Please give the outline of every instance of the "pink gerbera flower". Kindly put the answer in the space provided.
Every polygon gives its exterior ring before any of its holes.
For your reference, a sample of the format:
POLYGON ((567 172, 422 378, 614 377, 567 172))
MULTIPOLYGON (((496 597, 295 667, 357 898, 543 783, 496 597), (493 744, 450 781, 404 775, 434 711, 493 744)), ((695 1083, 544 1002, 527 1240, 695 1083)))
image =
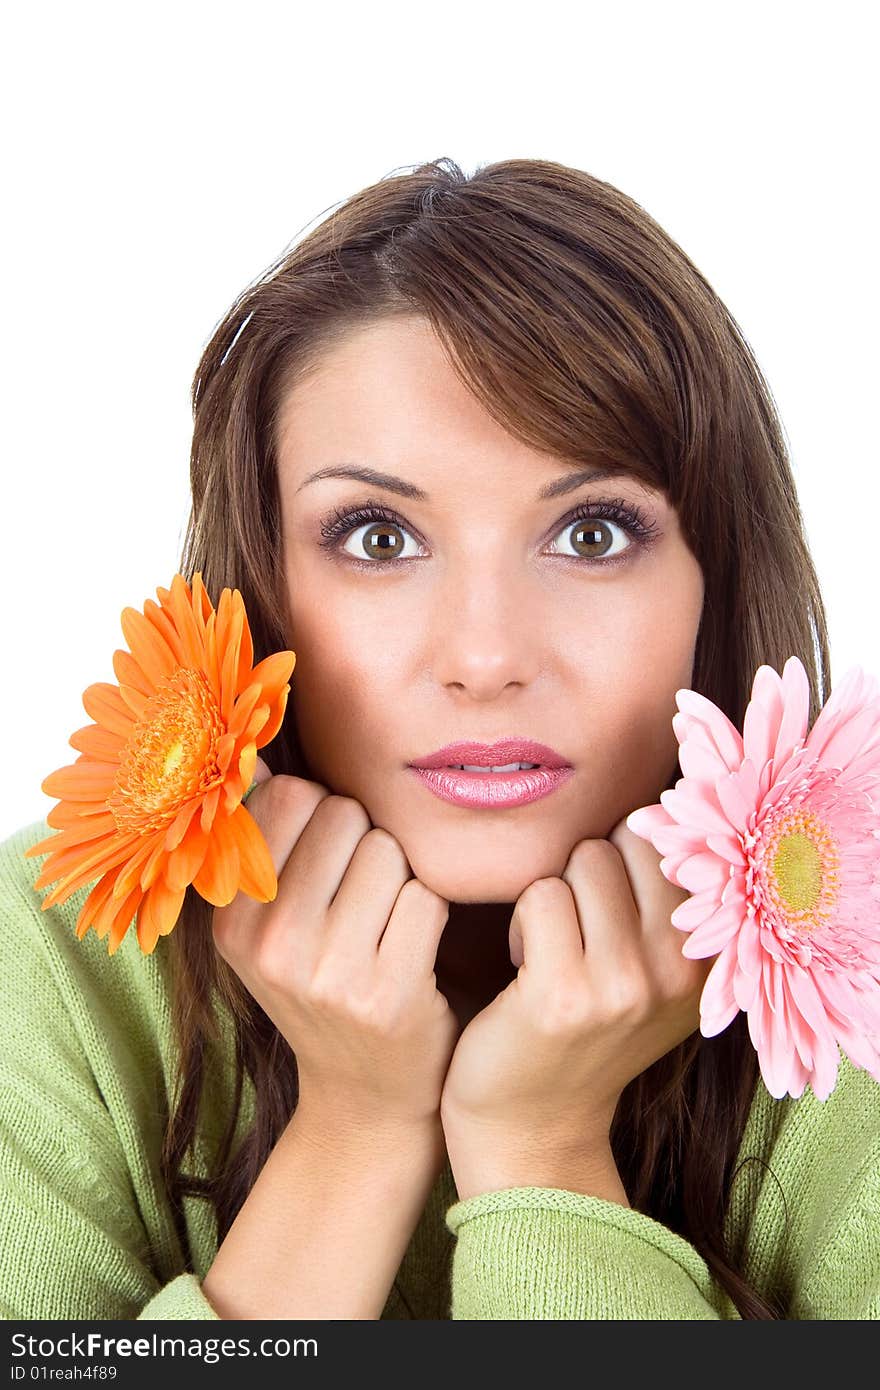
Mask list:
POLYGON ((626 824, 665 856, 659 865, 665 877, 693 894, 671 914, 672 925, 689 934, 681 952, 692 959, 717 955, 700 998, 701 1034, 714 1037, 744 1010, 766 1088, 775 1098, 800 1096, 809 1082, 817 1098, 824 1101, 835 1087, 842 1047, 856 1067, 880 1080, 880 687, 876 679, 855 666, 833 692, 807 736, 810 686, 802 663, 792 655, 781 675, 765 664, 757 669, 741 735, 725 714, 704 696, 686 688, 675 693, 679 712, 673 718, 683 776, 653 805, 632 812, 626 824))

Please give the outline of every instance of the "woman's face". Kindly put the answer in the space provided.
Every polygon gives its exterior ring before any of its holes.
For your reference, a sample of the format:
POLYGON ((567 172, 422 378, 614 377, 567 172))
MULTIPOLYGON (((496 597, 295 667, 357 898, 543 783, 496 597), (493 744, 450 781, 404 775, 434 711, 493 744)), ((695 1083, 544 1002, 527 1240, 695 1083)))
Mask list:
POLYGON ((416 877, 451 903, 513 902, 535 878, 561 875, 573 846, 583 838, 604 838, 630 810, 656 801, 674 771, 679 748, 672 726, 676 690, 690 685, 703 596, 702 573, 663 494, 621 475, 539 495, 584 467, 534 450, 511 437, 462 385, 426 320, 411 315, 353 329, 283 400, 277 437, 285 572, 294 624, 289 643, 297 656, 289 701, 310 776, 333 792, 359 800, 373 823, 397 837, 416 877), (516 805, 470 806, 439 798, 409 764, 457 740, 491 743, 510 737, 535 740, 557 751, 572 770, 551 793, 516 805), (644 543, 618 520, 596 516, 596 504, 618 500, 655 533, 644 543), (354 467, 388 475, 385 485, 349 477, 312 475, 354 467), (384 517, 344 517, 372 502, 385 509, 384 517), (592 515, 572 515, 584 503, 592 515))

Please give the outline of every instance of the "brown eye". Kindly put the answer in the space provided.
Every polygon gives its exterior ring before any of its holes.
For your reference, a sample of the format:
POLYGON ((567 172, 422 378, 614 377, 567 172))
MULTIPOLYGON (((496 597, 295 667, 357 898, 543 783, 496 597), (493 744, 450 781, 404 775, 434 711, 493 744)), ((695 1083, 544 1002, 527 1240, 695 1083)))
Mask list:
POLYGON ((577 551, 589 558, 593 558, 606 554, 610 548, 613 542, 608 523, 601 520, 594 519, 587 521, 580 521, 571 528, 572 543, 577 551))
POLYGON ((393 560, 402 554, 405 546, 405 533, 402 528, 393 523, 380 521, 358 528, 347 538, 357 547, 347 553, 357 556, 362 554, 373 560, 393 560), (357 535, 357 529, 361 532, 361 536, 357 535))
POLYGON ((580 519, 565 526, 558 536, 566 538, 571 548, 559 551, 555 553, 578 556, 586 560, 615 559, 623 554, 630 548, 628 538, 614 548, 616 536, 625 538, 625 528, 620 524, 605 518, 590 517, 580 519))

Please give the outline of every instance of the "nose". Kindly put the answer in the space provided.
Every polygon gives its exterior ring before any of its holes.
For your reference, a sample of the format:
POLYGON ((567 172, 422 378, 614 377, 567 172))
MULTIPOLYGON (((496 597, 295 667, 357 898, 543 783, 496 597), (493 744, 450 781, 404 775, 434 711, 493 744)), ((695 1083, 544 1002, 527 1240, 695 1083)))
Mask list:
POLYGON ((438 586, 429 628, 434 678, 441 685, 465 693, 479 702, 496 699, 510 686, 528 686, 540 671, 547 614, 539 614, 540 601, 525 577, 512 574, 510 565, 499 561, 468 564, 438 586))

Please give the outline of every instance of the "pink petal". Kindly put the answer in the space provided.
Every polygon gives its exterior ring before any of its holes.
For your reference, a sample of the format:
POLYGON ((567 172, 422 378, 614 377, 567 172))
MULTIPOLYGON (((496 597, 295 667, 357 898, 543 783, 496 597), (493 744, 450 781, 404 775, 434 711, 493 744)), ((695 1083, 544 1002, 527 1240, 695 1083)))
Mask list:
POLYGON ((674 823, 671 817, 662 805, 653 805, 637 809, 626 816, 626 824, 633 833, 651 842, 654 832, 658 829, 665 828, 674 823))
POLYGON ((855 1066, 868 1072, 876 1080, 880 1083, 880 1051, 877 1046, 855 1028, 835 1017, 833 1024, 838 1040, 855 1066))
POLYGON ((714 1015, 705 1014, 701 1016, 700 1031, 703 1036, 712 1037, 719 1034, 736 1018, 740 1011, 734 1000, 725 1011, 714 1015))
POLYGON ((831 736, 823 749, 819 761, 819 765, 826 768, 845 768, 854 756, 864 751, 865 746, 873 743, 878 721, 878 707, 868 706, 841 723, 831 736))
POLYGON ((733 979, 733 991, 739 1007, 746 1013, 750 1013, 754 1010, 757 1000, 762 997, 761 978, 761 971, 755 976, 747 974, 739 968, 737 959, 737 966, 733 979))
POLYGON ((784 1013, 778 1008, 770 1020, 765 1037, 765 1054, 763 1059, 762 1072, 770 1092, 776 1099, 787 1095, 792 1061, 793 1045, 786 1028, 784 1013))
POLYGON ((798 744, 802 744, 806 737, 809 717, 810 685, 804 666, 797 657, 793 656, 786 661, 782 674, 783 699, 784 709, 774 748, 771 752, 776 766, 781 767, 798 744))
POLYGON ((840 1061, 839 1047, 836 1041, 817 1035, 817 1044, 813 1067, 812 1088, 818 1100, 825 1100, 835 1087, 840 1061))
POLYGON ((719 907, 716 913, 707 921, 696 928, 682 946, 682 955, 691 959, 698 959, 707 957, 717 953, 723 948, 739 929, 741 921, 740 913, 733 907, 719 907))
POLYGON ((794 1056, 789 1085, 789 1094, 794 1098, 800 1098, 810 1077, 810 1073, 807 1067, 803 1065, 799 1058, 794 1056))
POLYGON ((701 853, 687 857, 677 868, 677 883, 691 892, 699 892, 715 888, 720 894, 722 887, 728 876, 728 865, 712 853, 701 853))
POLYGON ((746 710, 743 726, 743 739, 744 755, 757 767, 763 767, 773 755, 783 712, 782 682, 777 672, 770 665, 760 665, 755 673, 750 700, 746 710))
POLYGON ((792 998, 800 1013, 815 1033, 830 1036, 828 1012, 818 991, 812 973, 795 963, 787 965, 787 982, 792 998))
POLYGON ((679 765, 685 778, 713 785, 718 776, 726 770, 726 765, 719 756, 713 744, 690 737, 680 743, 679 754, 679 765))
POLYGON ((676 692, 676 699, 679 710, 695 719, 706 727, 709 732, 721 758, 729 770, 733 770, 740 765, 743 755, 743 745, 741 735, 725 713, 711 701, 697 692, 687 689, 681 689, 676 692))
POLYGON ((719 835, 711 834, 706 837, 705 841, 706 847, 729 863, 739 867, 745 867, 746 861, 741 842, 734 835, 719 835))
POLYGON ((696 826, 706 830, 714 829, 723 833, 729 829, 729 824, 715 801, 714 796, 710 790, 711 802, 701 788, 701 784, 690 782, 682 778, 676 783, 675 788, 668 788, 661 792, 660 797, 661 803, 675 823, 692 828, 696 826))
POLYGON ((862 1014, 862 1008, 849 979, 844 975, 830 970, 817 970, 812 978, 818 992, 823 1001, 849 1020, 858 1023, 862 1014))
POLYGON ((756 981, 760 978, 762 954, 760 947, 758 932, 754 917, 745 915, 741 925, 737 945, 737 958, 740 969, 746 975, 756 981))
POLYGON ((719 904, 718 897, 714 890, 710 889, 692 896, 675 908, 671 915, 671 923, 681 929, 690 930, 699 925, 714 913, 719 904))
POLYGON ((736 960, 734 943, 730 942, 717 957, 707 976, 700 999, 701 1031, 704 1036, 714 1036, 716 1031, 720 1031, 739 1010, 732 991, 732 981, 736 960), (727 1021, 716 1029, 712 1029, 712 1024, 721 1016, 727 1021))
POLYGON ((693 828, 683 825, 673 824, 669 828, 655 829, 650 840, 661 855, 676 854, 686 856, 703 851, 706 847, 706 835, 697 827, 693 828))
POLYGON ((880 689, 875 677, 866 675, 858 666, 849 670, 841 681, 833 689, 807 738, 806 745, 816 755, 822 753, 829 739, 838 727, 853 711, 866 705, 876 703, 880 689))
POLYGON ((744 783, 737 772, 723 775, 716 780, 715 792, 731 827, 742 833, 747 832, 749 819, 756 809, 754 798, 748 799, 746 792, 748 782, 744 783))

